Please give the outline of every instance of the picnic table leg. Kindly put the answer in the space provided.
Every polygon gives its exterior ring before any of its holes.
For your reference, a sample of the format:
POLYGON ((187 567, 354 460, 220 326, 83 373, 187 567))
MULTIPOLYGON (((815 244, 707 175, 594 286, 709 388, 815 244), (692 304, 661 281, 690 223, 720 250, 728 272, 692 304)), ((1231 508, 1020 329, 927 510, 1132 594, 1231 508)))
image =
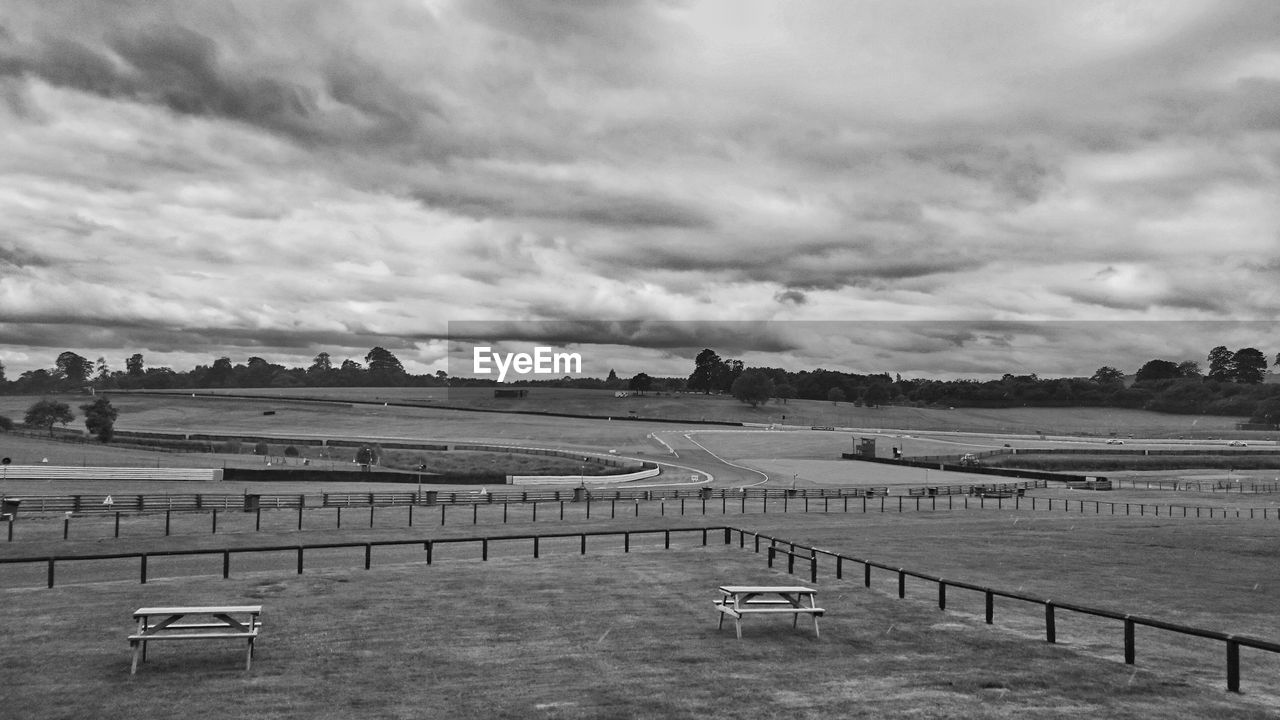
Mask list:
POLYGON ((735 627, 737 639, 741 641, 742 637, 740 623, 740 617, 735 617, 735 627))
POLYGON ((140 649, 141 641, 131 641, 132 651, 131 675, 136 674, 139 658, 141 647, 140 649))
POLYGON ((249 638, 247 642, 246 663, 246 671, 250 670, 254 647, 254 638, 249 638))
POLYGON ((813 619, 815 635, 815 638, 820 638, 820 635, 818 625, 818 614, 813 612, 813 619))

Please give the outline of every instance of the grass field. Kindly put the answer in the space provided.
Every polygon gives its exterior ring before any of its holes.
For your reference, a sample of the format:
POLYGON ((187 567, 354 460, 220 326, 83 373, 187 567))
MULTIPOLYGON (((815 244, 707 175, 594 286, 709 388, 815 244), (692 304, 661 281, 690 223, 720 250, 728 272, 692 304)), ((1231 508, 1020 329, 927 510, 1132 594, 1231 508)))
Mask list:
MULTIPOLYGON (((113 404, 121 410, 120 427, 164 427, 167 422, 181 420, 193 427, 206 422, 223 423, 219 416, 227 411, 251 427, 268 428, 283 418, 260 415, 273 409, 281 417, 312 406, 290 400, 325 397, 337 403, 321 412, 326 416, 344 416, 342 421, 358 427, 362 424, 347 415, 368 419, 396 417, 394 404, 379 412, 379 403, 411 403, 423 406, 451 406, 503 411, 568 413, 615 417, 616 422, 632 416, 697 421, 701 420, 915 430, 987 432, 1009 434, 1137 435, 1147 437, 1264 437, 1268 434, 1236 431, 1234 426, 1244 418, 1224 416, 1172 415, 1114 408, 958 408, 860 407, 852 404, 790 399, 785 405, 772 402, 754 409, 724 395, 672 394, 614 398, 612 391, 547 388, 531 388, 526 399, 493 399, 491 388, 320 388, 200 391, 199 399, 182 392, 155 394, 168 400, 151 401, 152 394, 111 395, 113 404), (205 398, 209 394, 253 394, 261 399, 213 401, 205 398), (360 410, 353 414, 339 412, 344 408, 360 410)), ((534 432, 541 436, 547 430, 526 428, 516 415, 455 412, 426 418, 453 418, 470 437, 485 437, 484 429, 500 424, 504 438, 515 433, 534 432)), ((19 420, 35 397, 0 397, 0 414, 19 420)), ((566 418, 532 416, 530 423, 540 428, 563 428, 566 418)), ((76 396, 63 399, 74 408, 87 398, 76 396)), ((313 424, 325 433, 332 427, 322 422, 313 424)), ((570 422, 567 427, 584 427, 570 422)))
MULTIPOLYGON (((1135 667, 1120 661, 1120 627, 1063 614, 1056 646, 1044 643, 1037 613, 1001 603, 995 627, 981 623, 981 597, 951 593, 948 613, 939 612, 927 587, 911 585, 907 600, 895 599, 891 575, 883 574, 866 590, 857 571, 837 581, 828 565, 816 584, 826 615, 821 640, 781 619, 746 618, 742 642, 729 629, 717 630, 711 599, 718 584, 809 582, 766 567, 762 554, 678 537, 669 552, 651 544, 627 554, 601 540, 581 557, 574 541, 546 545, 536 562, 523 544, 494 545, 489 563, 460 550, 428 567, 422 562, 348 570, 259 573, 222 579, 127 581, 8 592, 0 613, 12 631, 0 654, 11 678, 0 689, 9 717, 148 717, 163 713, 191 718, 251 717, 650 718, 848 717, 1254 718, 1272 716, 1274 662, 1255 653, 1243 656, 1243 695, 1224 693, 1220 646, 1142 632, 1135 667), (137 606, 212 602, 263 604, 265 626, 252 671, 245 674, 233 643, 157 643, 137 676, 128 675, 129 614, 137 606)), ((755 518, 755 527, 861 556, 1060 598, 1091 594, 1098 604, 1241 632, 1275 632, 1276 585, 1268 563, 1275 543, 1255 525, 1155 523, 1129 527, 1112 519, 1021 518, 982 512, 968 516, 755 518), (1128 560, 1100 570, 1086 552, 1101 545, 1128 560), (1217 562, 1231 554, 1227 540, 1246 558, 1236 577, 1217 562), (1199 552, 1202 562, 1182 571, 1167 558, 1199 552), (1160 553, 1148 564, 1133 555, 1141 548, 1160 553), (1176 595, 1158 589, 1173 582, 1181 589, 1176 595)), ((631 521, 573 527, 635 527, 631 521)))
MULTIPOLYGON (((531 562, 527 547, 498 544, 489 563, 463 553, 434 563, 375 564, 374 570, 256 571, 219 578, 137 580, 68 582, 53 589, 3 589, 0 615, 12 630, 0 656, 11 677, 0 688, 5 717, 190 717, 338 718, 359 717, 539 718, 869 717, 1234 718, 1280 717, 1274 683, 1280 661, 1258 652, 1242 653, 1243 695, 1225 693, 1221 644, 1139 631, 1137 667, 1122 664, 1119 624, 1060 613, 1058 645, 1045 644, 1040 610, 999 603, 995 628, 982 623, 982 597, 953 592, 939 613, 932 585, 912 582, 903 601, 890 574, 878 575, 871 589, 862 588, 860 569, 837 581, 825 567, 816 586, 827 613, 821 639, 784 621, 747 619, 742 643, 715 627, 714 588, 724 583, 796 581, 746 549, 677 544, 669 552, 650 546, 625 554, 603 544, 581 557, 572 541, 531 562), (129 613, 145 604, 262 602, 267 624, 252 673, 237 669, 240 652, 228 643, 161 643, 135 678, 128 676, 129 613)), ((660 517, 646 504, 644 518, 584 519, 579 508, 564 522, 494 524, 494 508, 479 526, 360 528, 357 523, 296 533, 285 524, 262 533, 151 535, 63 541, 56 530, 0 547, 3 556, 308 542, 577 529, 634 528, 722 522, 946 577, 1232 632, 1279 640, 1276 520, 1148 517, 977 509, 951 512, 660 517)), ((129 396, 117 399, 121 428, 261 434, 498 441, 668 457, 655 435, 677 447, 683 461, 724 470, 717 457, 764 469, 777 482, 925 485, 921 469, 884 467, 833 459, 850 450, 850 433, 721 432, 695 426, 288 401, 129 396)), ((858 423, 912 454, 948 453, 1025 440, 999 436, 920 435, 919 427, 977 433, 1098 432, 1166 438, 1187 432, 1226 433, 1235 420, 1102 411, 931 411, 858 409, 885 422, 858 423)), ((63 453, 70 464, 181 464, 192 457, 37 441, 23 447, 0 435, 3 454, 63 453)), ((1278 508, 1271 496, 1190 494, 1132 489, 1083 495, 1054 489, 1043 497, 1278 508)), ((724 398, 663 396, 668 401, 736 411, 724 398)), ((0 398, 0 414, 15 416, 26 399, 0 398)), ((45 482, 14 488, 24 493, 70 486, 45 482)), ((239 492, 235 488, 176 488, 172 492, 239 492)), ((576 400, 585 408, 607 402, 597 395, 576 400)), ((951 483, 937 472, 927 482, 951 483)))

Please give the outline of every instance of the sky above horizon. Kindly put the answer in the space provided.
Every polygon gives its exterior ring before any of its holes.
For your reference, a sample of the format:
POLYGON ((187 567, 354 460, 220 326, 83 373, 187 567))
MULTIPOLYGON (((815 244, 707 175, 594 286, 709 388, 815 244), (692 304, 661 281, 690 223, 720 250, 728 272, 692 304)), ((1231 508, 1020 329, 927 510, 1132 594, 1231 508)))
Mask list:
POLYGON ((686 375, 702 346, 760 365, 951 377, 1087 375, 1103 364, 1131 372, 1150 358, 1203 361, 1212 346, 1257 347, 1273 360, 1280 341, 1280 4, 1273 0, 931 1, 435 0, 229 2, 0 0, 0 359, 10 380, 71 350, 121 370, 130 354, 183 372, 222 356, 306 367, 319 352, 360 361, 374 345, 389 349, 414 373, 449 369, 449 326, 480 321, 511 331, 506 340, 579 349, 590 362, 587 373, 686 375))

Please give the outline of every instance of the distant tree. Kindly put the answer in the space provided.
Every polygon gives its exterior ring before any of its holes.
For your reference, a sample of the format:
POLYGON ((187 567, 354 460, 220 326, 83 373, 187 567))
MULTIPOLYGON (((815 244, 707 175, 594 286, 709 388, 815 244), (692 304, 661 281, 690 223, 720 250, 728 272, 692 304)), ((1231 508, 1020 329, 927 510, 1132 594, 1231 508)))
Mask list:
POLYGON ((118 416, 118 410, 112 406, 108 398, 104 397, 99 397, 92 402, 79 406, 85 417, 85 423, 87 430, 100 441, 104 443, 110 442, 114 435, 114 423, 118 416))
MULTIPOLYGON (((4 364, 0 361, 0 383, 6 383, 5 368, 4 364)), ((1280 355, 1277 355, 1277 362, 1280 363, 1280 355)))
POLYGON ((641 372, 632 377, 628 382, 628 389, 641 394, 649 391, 653 384, 653 379, 645 373, 641 372))
POLYGON ((276 372, 284 370, 282 366, 272 364, 260 357, 250 357, 241 375, 240 387, 267 387, 271 385, 272 379, 276 372))
POLYGON ((7 432, 12 431, 14 427, 14 422, 8 417, 0 414, 0 431, 7 432))
POLYGON ((1124 378, 1124 373, 1116 368, 1109 366, 1104 366, 1097 369, 1090 379, 1096 383, 1104 385, 1112 385, 1122 382, 1124 378))
POLYGON ((831 387, 827 393, 827 400, 835 404, 846 400, 846 395, 844 391, 841 387, 831 387))
POLYGON ((1234 374, 1233 359, 1235 355, 1224 346, 1217 346, 1210 351, 1207 357, 1208 365, 1207 379, 1225 382, 1232 381, 1234 374))
POLYGON ((267 443, 259 441, 253 446, 253 455, 265 456, 269 454, 269 447, 267 443))
POLYGON ((733 359, 729 359, 724 361, 716 373, 717 381, 717 390, 724 393, 731 392, 732 384, 744 371, 745 366, 743 360, 733 359))
POLYGON ((284 456, 287 458, 297 458, 300 454, 298 449, 293 445, 288 445, 284 450, 284 456))
POLYGON ((1280 424, 1280 395, 1275 395, 1258 402, 1250 419, 1250 422, 1257 423, 1262 423, 1270 425, 1280 424))
POLYGON ((211 387, 228 387, 234 385, 234 370, 230 358, 224 356, 216 359, 206 375, 206 386, 211 387))
POLYGON ((1198 362, 1189 360, 1178 363, 1178 370, 1181 377, 1188 378, 1199 378, 1203 377, 1203 373, 1198 362))
POLYGON ((30 427, 39 427, 47 429, 51 437, 53 425, 58 422, 64 426, 74 419, 70 406, 64 403, 47 398, 36 402, 27 409, 23 423, 30 427))
POLYGON ((754 408, 766 402, 773 396, 775 389, 772 380, 762 370, 753 369, 742 372, 733 382, 730 389, 731 395, 741 402, 749 404, 754 408))
POLYGON ((126 374, 131 377, 139 377, 143 375, 145 371, 144 364, 144 356, 140 353, 135 353, 126 360, 126 374))
POLYGON ((616 373, 614 369, 611 368, 605 381, 605 386, 610 388, 619 387, 621 386, 622 382, 616 373))
POLYGON ((787 382, 775 383, 775 391, 774 396, 784 404, 786 404, 787 400, 795 396, 795 390, 794 386, 787 382))
POLYGON ((65 351, 58 356, 56 363, 56 374, 69 388, 84 385, 93 369, 93 365, 91 361, 71 351, 65 351))
POLYGON ((379 373, 395 375, 403 375, 405 371, 404 367, 395 355, 381 347, 373 347, 364 358, 370 373, 379 373))
POLYGON ((1233 381, 1246 384, 1260 384, 1264 381, 1267 371, 1267 362, 1266 357, 1260 350, 1250 347, 1237 350, 1232 356, 1233 376, 1233 381))
POLYGON ((688 379, 687 385, 688 389, 695 392, 700 391, 708 395, 715 387, 716 375, 722 366, 722 358, 709 348, 700 352, 695 359, 695 369, 688 379))
POLYGON ((321 352, 314 358, 312 363, 307 369, 307 373, 313 375, 323 375, 333 371, 331 356, 326 352, 321 352))
POLYGON ((1138 370, 1135 378, 1135 382, 1144 382, 1156 380, 1176 378, 1180 376, 1177 364, 1167 360, 1156 359, 1147 362, 1138 370))
POLYGON ((877 407, 884 404, 889 398, 889 393, 886 383, 872 383, 865 391, 863 397, 863 403, 869 407, 877 407))
POLYGON ((95 383, 99 384, 104 383, 109 379, 111 372, 105 357, 100 356, 96 359, 94 377, 95 383))

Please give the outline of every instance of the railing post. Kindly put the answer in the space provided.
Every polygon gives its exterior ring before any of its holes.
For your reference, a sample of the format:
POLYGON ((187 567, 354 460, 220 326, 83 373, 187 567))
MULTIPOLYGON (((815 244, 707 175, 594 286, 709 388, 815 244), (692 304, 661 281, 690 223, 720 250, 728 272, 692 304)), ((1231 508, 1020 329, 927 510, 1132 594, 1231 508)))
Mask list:
POLYGON ((304 567, 304 547, 300 545, 296 548, 297 558, 297 574, 302 574, 304 567))
POLYGON ((427 540, 424 544, 424 549, 426 553, 426 561, 428 565, 432 565, 433 555, 433 540, 427 540))
POLYGON ((1054 610, 1054 606, 1051 601, 1046 601, 1045 606, 1045 620, 1046 642, 1051 643, 1056 643, 1056 626, 1054 610))
POLYGON ((905 598, 905 585, 906 575, 904 569, 898 568, 898 596, 900 599, 905 598))
POLYGON ((368 571, 371 567, 372 543, 365 543, 364 552, 364 569, 368 571))
POLYGON ((624 553, 629 553, 630 545, 630 532, 624 532, 624 553))
POLYGON ((371 504, 370 506, 369 521, 369 527, 372 528, 374 527, 374 518, 375 510, 376 506, 371 504))
POLYGON ((842 579, 843 573, 843 556, 837 554, 836 559, 836 579, 842 579))
POLYGON ((943 580, 938 580, 938 601, 939 609, 945 611, 946 607, 946 582, 943 580))
MULTIPOLYGON (((115 528, 114 535, 115 538, 119 538, 120 522, 120 513, 121 512, 117 511, 113 514, 115 515, 114 524, 115 528)), ((10 521, 10 540, 12 540, 12 534, 11 529, 12 525, 12 521, 10 521)))
POLYGON ((1239 642, 1229 638, 1226 642, 1227 685, 1229 691, 1234 692, 1239 692, 1240 679, 1239 676, 1239 642))
POLYGON ((817 555, 816 550, 811 550, 812 553, 810 559, 810 583, 817 583, 817 574, 818 570, 817 561, 817 555))
POLYGON ((230 549, 223 550, 223 579, 229 579, 230 569, 230 549))
POLYGON ((536 559, 540 557, 540 537, 535 535, 533 539, 533 557, 536 559))
POLYGON ((1135 664, 1135 623, 1127 615, 1124 620, 1124 660, 1126 664, 1135 664))
POLYGON ((767 567, 772 568, 774 563, 776 548, 771 545, 767 549, 767 567))
POLYGON ((871 587, 871 568, 872 566, 868 563, 864 563, 864 587, 871 587))
POLYGON ((55 576, 55 559, 51 557, 47 559, 47 588, 54 588, 55 576))
POLYGON ((994 610, 994 593, 989 589, 985 591, 985 621, 988 625, 993 624, 994 610))
POLYGON ((701 532, 702 536, 702 545, 707 547, 708 543, 708 538, 707 529, 703 528, 701 532))
MULTIPOLYGON (((146 553, 142 553, 140 556, 140 584, 147 584, 147 561, 148 557, 146 553)), ((52 559, 50 562, 50 570, 52 573, 52 559)))
POLYGON ((482 538, 482 561, 487 561, 489 553, 488 550, 489 546, 489 542, 488 538, 482 538))

